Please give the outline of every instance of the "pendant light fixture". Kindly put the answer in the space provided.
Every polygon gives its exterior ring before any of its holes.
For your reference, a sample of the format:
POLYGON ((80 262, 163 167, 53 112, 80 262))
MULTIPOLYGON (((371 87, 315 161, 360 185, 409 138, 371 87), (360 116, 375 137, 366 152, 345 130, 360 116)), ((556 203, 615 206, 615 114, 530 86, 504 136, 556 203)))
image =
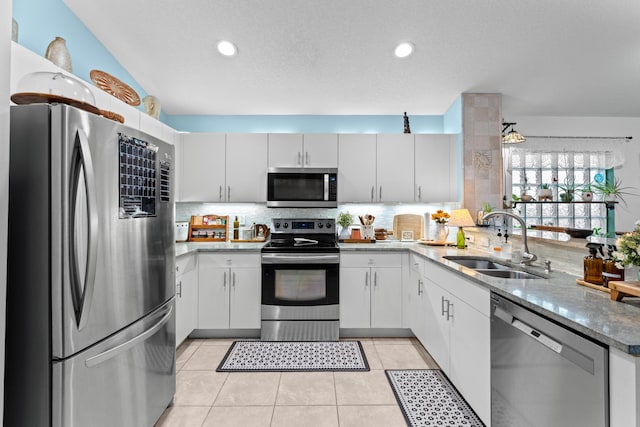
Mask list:
POLYGON ((525 142, 526 138, 522 135, 516 131, 514 127, 517 123, 513 122, 503 122, 502 136, 502 140, 503 144, 517 144, 525 142))

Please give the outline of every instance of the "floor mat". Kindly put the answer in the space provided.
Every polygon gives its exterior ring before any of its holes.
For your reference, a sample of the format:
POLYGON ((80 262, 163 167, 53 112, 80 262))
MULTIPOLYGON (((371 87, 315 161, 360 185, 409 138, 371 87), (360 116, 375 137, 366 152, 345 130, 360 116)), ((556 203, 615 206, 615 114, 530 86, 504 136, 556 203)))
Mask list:
POLYGON ((230 348, 217 369, 218 372, 246 372, 293 371, 369 371, 369 366, 360 342, 356 341, 309 342, 282 342, 260 341, 235 341, 230 348))
POLYGON ((450 383, 444 374, 439 370, 385 370, 386 374, 398 402, 407 421, 410 426, 485 426, 464 399, 450 383))

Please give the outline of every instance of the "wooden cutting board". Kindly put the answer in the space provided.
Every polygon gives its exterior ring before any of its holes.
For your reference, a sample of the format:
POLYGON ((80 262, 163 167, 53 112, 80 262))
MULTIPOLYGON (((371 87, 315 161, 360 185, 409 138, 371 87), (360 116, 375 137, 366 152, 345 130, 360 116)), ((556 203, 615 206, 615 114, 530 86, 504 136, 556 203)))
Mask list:
POLYGON ((424 216, 415 214, 400 214, 394 216, 393 223, 393 234, 396 239, 401 240, 402 238, 402 231, 412 231, 414 241, 425 237, 423 236, 424 224, 424 216))

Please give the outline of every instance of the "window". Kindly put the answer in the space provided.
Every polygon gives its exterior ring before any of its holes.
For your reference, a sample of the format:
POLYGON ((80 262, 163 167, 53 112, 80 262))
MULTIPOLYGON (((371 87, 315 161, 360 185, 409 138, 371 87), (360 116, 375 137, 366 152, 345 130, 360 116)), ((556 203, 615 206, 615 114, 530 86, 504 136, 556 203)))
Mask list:
POLYGON ((512 149, 506 154, 510 164, 512 194, 519 196, 524 193, 536 197, 540 184, 549 184, 552 190, 554 203, 520 203, 515 207, 528 225, 548 225, 571 228, 588 229, 599 228, 604 232, 607 228, 607 206, 602 203, 586 203, 582 201, 580 189, 598 179, 605 177, 606 173, 604 168, 606 153, 585 151, 551 151, 545 152, 520 149, 512 149), (561 195, 573 189, 573 195, 561 202, 561 195), (578 203, 569 203, 569 199, 578 203))

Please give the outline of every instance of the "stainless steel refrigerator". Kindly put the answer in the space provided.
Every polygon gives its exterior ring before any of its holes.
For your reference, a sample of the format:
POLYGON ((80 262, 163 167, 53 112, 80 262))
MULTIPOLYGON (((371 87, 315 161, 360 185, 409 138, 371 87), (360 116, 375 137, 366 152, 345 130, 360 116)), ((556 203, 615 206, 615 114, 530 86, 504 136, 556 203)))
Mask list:
POLYGON ((129 127, 70 106, 58 104, 42 104, 11 107, 9 222, 4 426, 62 426, 66 427, 107 426, 152 426, 172 400, 175 390, 175 269, 173 231, 173 146, 129 127))

